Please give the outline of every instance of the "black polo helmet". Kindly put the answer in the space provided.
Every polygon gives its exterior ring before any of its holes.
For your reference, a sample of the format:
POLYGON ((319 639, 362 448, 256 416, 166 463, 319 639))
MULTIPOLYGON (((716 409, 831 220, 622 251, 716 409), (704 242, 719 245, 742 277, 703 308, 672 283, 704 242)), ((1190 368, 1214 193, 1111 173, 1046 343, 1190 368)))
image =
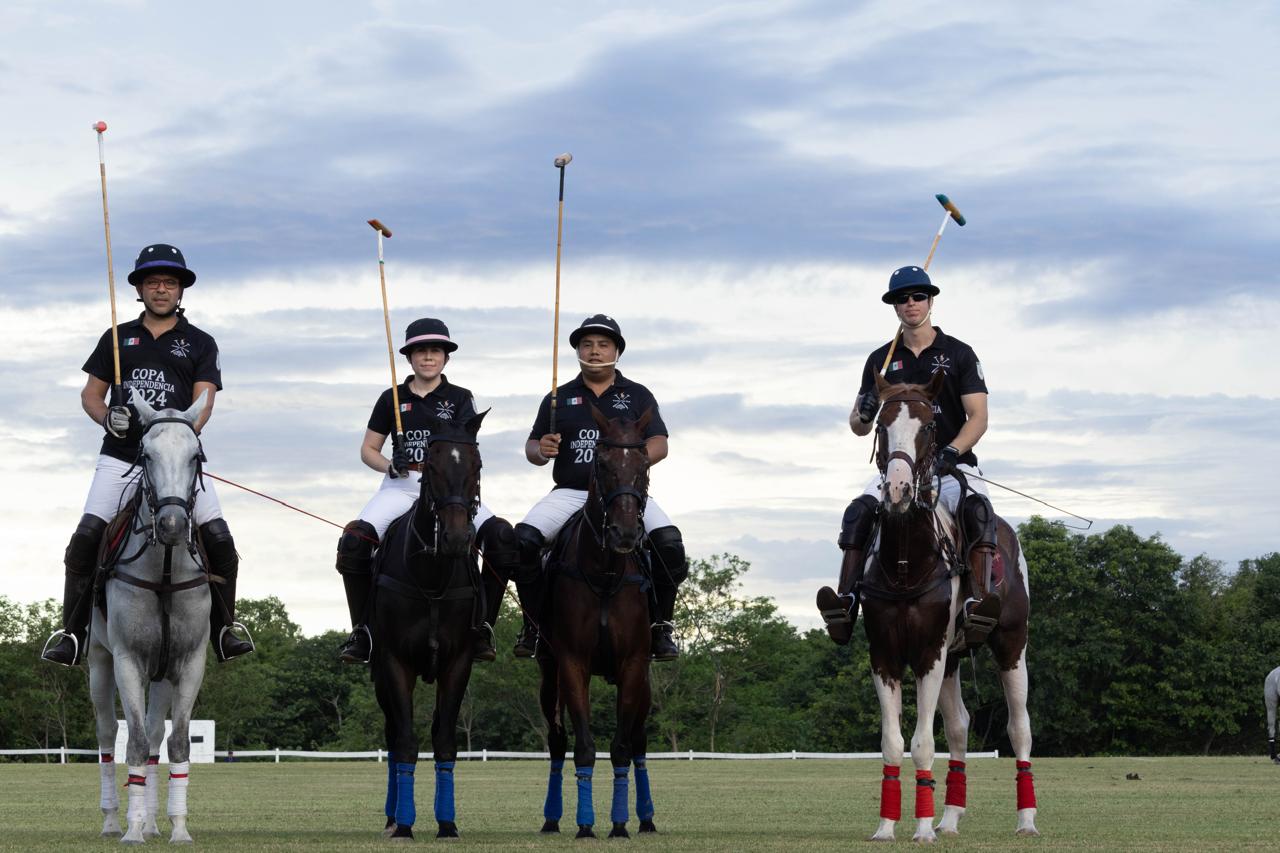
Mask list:
POLYGON ((416 346, 439 346, 448 354, 458 349, 458 345, 450 339, 448 327, 443 321, 433 318, 421 318, 410 323, 406 330, 405 337, 405 344, 399 350, 400 354, 408 355, 416 346))
POLYGON ((581 339, 588 334, 600 334, 611 338, 617 346, 619 355, 625 350, 626 342, 622 335, 619 324, 611 317, 601 314, 596 314, 583 320, 580 326, 571 333, 569 340, 571 346, 576 349, 581 339))
POLYGON ((939 288, 933 285, 927 273, 923 268, 916 266, 906 266, 895 270, 891 275, 887 292, 882 297, 882 301, 888 304, 892 304, 895 296, 901 293, 907 293, 919 291, 925 292, 934 297, 940 292, 939 288))
POLYGON ((190 287, 195 283, 197 277, 195 272, 187 268, 182 252, 174 246, 166 244, 152 244, 142 249, 135 262, 135 269, 126 277, 130 284, 140 287, 147 276, 157 273, 171 274, 179 280, 183 289, 190 287))

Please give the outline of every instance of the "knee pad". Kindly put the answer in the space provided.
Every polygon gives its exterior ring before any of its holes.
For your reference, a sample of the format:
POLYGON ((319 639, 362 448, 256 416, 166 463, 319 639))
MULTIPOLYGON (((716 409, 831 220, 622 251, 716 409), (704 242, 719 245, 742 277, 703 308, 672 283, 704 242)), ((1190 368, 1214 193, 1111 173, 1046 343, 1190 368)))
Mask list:
POLYGON ((517 574, 517 580, 521 582, 536 581, 541 573, 542 553, 546 544, 544 536, 537 528, 522 522, 515 525, 514 530, 518 552, 518 559, 519 570, 517 574))
POLYGON ((496 571, 503 580, 509 580, 518 569, 520 562, 520 551, 515 531, 506 519, 495 516, 486 521, 477 533, 477 538, 483 551, 485 564, 496 571))
POLYGON ((107 522, 95 515, 86 513, 81 518, 64 552, 64 565, 68 575, 91 575, 96 567, 98 552, 103 534, 108 524, 107 522))
POLYGON ((872 496, 864 494, 850 502, 843 515, 841 531, 838 541, 839 547, 843 550, 852 550, 865 551, 880 503, 872 496))
POLYGON ((379 541, 375 527, 363 520, 356 520, 347 524, 339 540, 337 552, 336 569, 341 575, 354 574, 369 575, 372 570, 371 563, 374 551, 379 541))
POLYGON ((966 542, 971 546, 977 544, 996 546, 996 518, 992 505, 986 496, 970 492, 963 501, 960 514, 966 542))
POLYGON ((653 574, 656 582, 662 585, 678 585, 687 578, 689 569, 681 534, 676 526, 665 526, 649 533, 650 546, 655 560, 653 574))
POLYGON ((216 573, 230 580, 236 577, 238 570, 238 557, 235 550, 234 540, 224 519, 219 518, 210 521, 200 526, 201 541, 211 564, 210 568, 216 570, 216 573))

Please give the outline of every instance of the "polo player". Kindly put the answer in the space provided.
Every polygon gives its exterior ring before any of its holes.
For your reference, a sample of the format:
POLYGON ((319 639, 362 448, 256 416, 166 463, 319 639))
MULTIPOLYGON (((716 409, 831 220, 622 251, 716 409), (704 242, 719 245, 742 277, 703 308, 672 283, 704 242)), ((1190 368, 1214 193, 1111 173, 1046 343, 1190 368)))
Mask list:
MULTIPOLYGON (((544 591, 542 553, 568 520, 586 502, 600 430, 591 413, 594 406, 607 417, 637 420, 650 408, 653 413, 644 432, 646 454, 652 467, 668 456, 668 433, 653 395, 645 386, 625 378, 616 366, 627 346, 616 319, 600 314, 586 318, 570 335, 569 344, 576 350, 581 373, 558 389, 556 432, 550 430, 551 395, 544 396, 525 447, 527 461, 542 467, 553 461, 554 489, 540 500, 514 528, 521 556, 517 587, 526 617, 514 651, 516 657, 532 657, 537 633, 528 615, 541 613, 544 591)), ((651 627, 651 657, 659 661, 674 660, 679 654, 672 635, 674 607, 679 586, 689 574, 681 533, 652 497, 648 498, 643 514, 657 607, 651 627)))
MULTIPOLYGON (((961 504, 961 485, 955 475, 979 472, 974 448, 988 427, 987 389, 981 365, 973 348, 930 323, 934 299, 940 291, 923 268, 908 265, 893 272, 882 302, 892 305, 902 328, 901 346, 895 349, 884 378, 891 384, 925 384, 938 372, 945 374, 944 386, 932 403, 938 450, 935 462, 939 501, 959 522, 966 548, 967 592, 961 624, 967 647, 980 645, 998 621, 1001 604, 991 569, 996 551, 996 517, 983 481, 968 477, 966 494, 961 504)), ((878 474, 846 509, 838 542, 843 554, 837 593, 827 586, 818 591, 817 602, 832 640, 841 645, 849 643, 857 616, 859 587, 867 559, 867 549, 882 496, 882 477, 878 474)), ((870 354, 864 366, 859 393, 848 422, 855 435, 864 436, 873 430, 880 403, 875 379, 892 346, 888 342, 870 354)))
MULTIPOLYGON (((376 549, 392 522, 409 511, 420 495, 422 472, 429 438, 440 420, 466 423, 476 412, 472 391, 450 383, 442 371, 459 344, 451 340, 447 324, 436 318, 421 318, 407 326, 405 344, 400 349, 413 373, 397 388, 403 437, 393 438, 391 459, 381 453, 388 437, 396 431, 392 390, 385 390, 374 405, 360 449, 361 462, 384 476, 379 488, 354 521, 347 524, 338 544, 336 569, 342 576, 354 632, 338 652, 341 660, 350 663, 369 663, 373 643, 367 620, 376 549)), ((486 621, 478 628, 472 657, 483 662, 496 659, 491 636, 501 604, 501 593, 519 561, 511 524, 480 503, 473 521, 486 566, 486 621)))
MULTIPOLYGON (((106 401, 114 376, 112 334, 106 330, 81 369, 88 375, 80 395, 83 411, 106 431, 82 517, 66 549, 64 559, 63 627, 50 637, 41 656, 46 660, 71 667, 82 659, 93 596, 93 581, 102 536, 108 525, 137 492, 141 479, 137 464, 143 431, 129 397, 136 393, 155 409, 186 410, 201 393, 207 393, 207 403, 193 427, 198 435, 211 416, 216 392, 222 388, 218 347, 213 337, 188 322, 180 303, 197 278, 176 246, 156 244, 142 248, 128 277, 145 309, 137 319, 118 325, 120 372, 124 400, 106 401)), ((238 638, 231 629, 246 630, 234 618, 238 556, 211 480, 202 476, 195 490, 193 513, 207 557, 214 599, 210 614, 211 638, 219 662, 254 651, 252 640, 238 638)))

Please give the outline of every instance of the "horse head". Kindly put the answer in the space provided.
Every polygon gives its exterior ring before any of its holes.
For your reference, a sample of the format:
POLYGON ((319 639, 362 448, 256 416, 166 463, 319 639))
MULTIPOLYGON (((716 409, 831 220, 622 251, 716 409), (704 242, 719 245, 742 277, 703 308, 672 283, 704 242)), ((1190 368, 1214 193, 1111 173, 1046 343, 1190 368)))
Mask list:
POLYGON ((890 514, 903 514, 917 504, 928 504, 933 490, 936 441, 932 402, 944 385, 945 374, 940 371, 925 385, 904 384, 892 385, 877 374, 877 387, 883 404, 877 420, 877 464, 882 477, 882 504, 890 514))
POLYGON ((638 420, 610 419, 593 406, 592 415, 600 429, 600 436, 596 443, 592 474, 587 502, 598 501, 603 515, 603 544, 615 553, 623 554, 632 552, 642 539, 644 532, 643 515, 647 497, 649 460, 647 455, 644 432, 652 416, 652 409, 646 410, 638 420))
POLYGON ((156 410, 134 389, 130 401, 138 413, 142 434, 139 464, 142 470, 142 493, 151 516, 152 538, 167 546, 183 545, 189 541, 199 470, 201 446, 194 426, 207 403, 208 393, 204 391, 186 411, 171 409, 156 410))
POLYGON ((460 425, 452 421, 438 421, 438 427, 433 427, 424 456, 419 504, 435 517, 435 547, 440 556, 464 557, 470 552, 476 532, 472 523, 480 503, 480 476, 482 463, 478 447, 477 436, 488 409, 460 425))

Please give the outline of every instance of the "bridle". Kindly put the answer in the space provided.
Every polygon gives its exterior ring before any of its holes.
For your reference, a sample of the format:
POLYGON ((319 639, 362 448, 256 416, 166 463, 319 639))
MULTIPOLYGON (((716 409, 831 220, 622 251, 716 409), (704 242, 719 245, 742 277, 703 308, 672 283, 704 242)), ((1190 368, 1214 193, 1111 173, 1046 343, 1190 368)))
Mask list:
POLYGON ((887 492, 884 488, 889 464, 892 460, 898 459, 906 463, 912 472, 913 503, 920 508, 931 510, 936 506, 939 490, 934 487, 936 462, 936 423, 932 417, 920 428, 925 440, 919 459, 904 450, 888 451, 888 439, 887 428, 883 420, 885 411, 890 403, 919 403, 925 405, 932 414, 932 401, 923 394, 911 389, 895 394, 882 402, 881 414, 877 421, 875 458, 881 477, 881 488, 882 501, 887 500, 887 492))
MULTIPOLYGON (((476 438, 428 437, 427 441, 428 445, 422 468, 422 499, 425 503, 424 509, 433 518, 433 524, 430 542, 425 541, 414 525, 414 533, 425 552, 433 555, 438 552, 442 531, 442 510, 452 506, 460 507, 466 512, 469 524, 473 522, 480 506, 480 470, 483 463, 478 464, 475 470, 475 493, 469 497, 461 494, 437 495, 432 489, 431 475, 433 471, 430 464, 430 446, 435 443, 479 447, 476 438)), ((476 453, 476 459, 479 463, 479 457, 476 453)))
POLYGON ((175 423, 185 425, 196 437, 196 451, 193 456, 194 466, 191 480, 185 498, 173 495, 158 498, 148 467, 149 458, 144 446, 140 443, 139 455, 133 466, 121 476, 127 476, 135 466, 141 470, 140 492, 151 514, 150 526, 147 532, 147 546, 154 545, 158 540, 157 522, 159 511, 168 506, 180 506, 185 513, 187 521, 186 542, 189 549, 194 541, 194 510, 197 490, 201 483, 202 464, 204 456, 201 443, 192 423, 184 417, 168 416, 153 419, 143 428, 143 438, 156 424, 175 423))
POLYGON ((643 475, 642 488, 638 488, 634 483, 620 485, 606 492, 600 470, 600 448, 628 449, 643 450, 647 447, 644 441, 623 441, 601 438, 596 441, 596 452, 593 462, 591 474, 591 483, 602 520, 599 529, 592 523, 589 512, 583 512, 584 519, 596 542, 601 548, 605 548, 605 524, 610 506, 620 497, 630 496, 636 499, 639 505, 638 514, 642 524, 647 501, 648 469, 647 464, 643 475))

